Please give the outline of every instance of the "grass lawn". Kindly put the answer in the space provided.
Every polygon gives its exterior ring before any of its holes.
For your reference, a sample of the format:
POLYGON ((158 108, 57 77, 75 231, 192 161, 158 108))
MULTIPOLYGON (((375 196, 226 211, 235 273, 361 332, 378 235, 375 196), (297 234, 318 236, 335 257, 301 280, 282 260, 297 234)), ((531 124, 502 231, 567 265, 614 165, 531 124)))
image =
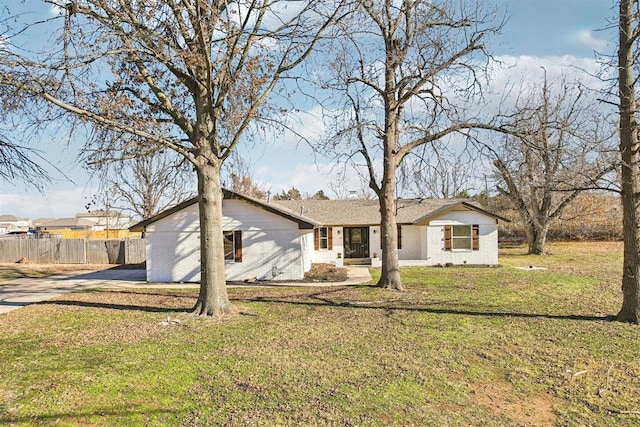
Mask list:
POLYGON ((640 327, 607 320, 620 309, 622 243, 565 243, 548 245, 552 255, 541 257, 525 256, 523 246, 500 250, 501 268, 406 268, 401 271, 408 291, 399 293, 366 286, 327 288, 230 288, 231 299, 247 313, 221 323, 184 314, 195 302, 197 292, 156 290, 100 291, 76 293, 0 315, 0 425, 188 425, 302 425, 529 426, 564 425, 607 426, 640 426, 640 327), (530 266, 547 268, 515 269, 530 266))

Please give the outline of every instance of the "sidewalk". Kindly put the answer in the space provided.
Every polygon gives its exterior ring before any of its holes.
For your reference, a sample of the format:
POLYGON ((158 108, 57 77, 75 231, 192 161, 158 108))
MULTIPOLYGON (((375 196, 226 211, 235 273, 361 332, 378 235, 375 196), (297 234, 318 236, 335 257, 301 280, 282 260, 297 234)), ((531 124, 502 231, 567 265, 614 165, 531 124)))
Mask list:
MULTIPOLYGON (((43 278, 23 278, 0 284, 0 314, 14 310, 29 304, 50 299, 66 293, 99 288, 119 289, 134 288, 179 289, 199 289, 199 283, 146 283, 146 272, 142 270, 108 269, 89 272, 84 271, 67 273, 43 278)), ((366 266, 349 266, 348 271, 348 277, 346 281, 338 282, 278 282, 232 283, 228 287, 275 286, 273 287, 301 286, 314 287, 355 285, 365 283, 372 279, 366 266)))

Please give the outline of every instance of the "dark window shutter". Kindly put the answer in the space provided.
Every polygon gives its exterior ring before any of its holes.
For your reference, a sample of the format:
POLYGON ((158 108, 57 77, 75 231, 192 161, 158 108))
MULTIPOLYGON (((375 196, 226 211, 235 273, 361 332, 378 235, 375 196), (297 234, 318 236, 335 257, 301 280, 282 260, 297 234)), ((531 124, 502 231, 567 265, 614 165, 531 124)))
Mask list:
POLYGON ((478 224, 474 224, 473 226, 472 224, 472 249, 475 250, 479 250, 479 226, 478 224))
POLYGON ((235 262, 242 262, 242 232, 238 230, 234 231, 234 242, 235 258, 235 262))
POLYGON ((444 231, 444 235, 445 251, 451 251, 452 247, 452 226, 450 225, 445 225, 444 231))
POLYGON ((402 231, 401 225, 397 225, 397 249, 402 249, 402 234, 401 229, 402 231))
POLYGON ((327 227, 327 237, 328 241, 327 246, 328 244, 328 250, 332 250, 332 227, 327 227))
POLYGON ((314 250, 319 250, 319 230, 320 229, 316 228, 314 230, 314 250))

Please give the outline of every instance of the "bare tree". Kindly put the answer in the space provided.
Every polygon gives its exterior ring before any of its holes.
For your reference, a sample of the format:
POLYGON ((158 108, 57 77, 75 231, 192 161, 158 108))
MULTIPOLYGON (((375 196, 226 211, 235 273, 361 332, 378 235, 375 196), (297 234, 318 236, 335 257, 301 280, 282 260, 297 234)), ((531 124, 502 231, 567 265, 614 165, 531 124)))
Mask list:
POLYGON ((638 40, 640 36, 638 2, 633 0, 619 0, 619 21, 618 25, 619 35, 618 59, 619 131, 620 142, 619 146, 622 163, 621 168, 621 183, 623 218, 624 252, 622 287, 623 299, 622 306, 617 316, 618 321, 640 324, 640 142, 638 138, 638 115, 636 93, 637 69, 638 40))
POLYGON ((43 184, 50 181, 50 177, 47 171, 32 159, 41 156, 30 148, 12 142, 5 136, 0 134, 0 179, 13 184, 19 181, 35 187, 41 189, 43 184))
MULTIPOLYGON (((257 122, 274 124, 276 115, 267 102, 279 82, 310 54, 321 33, 339 10, 333 2, 307 1, 294 4, 280 0, 266 0, 231 2, 207 0, 44 0, 60 10, 60 16, 46 23, 46 31, 60 31, 60 40, 38 55, 27 52, 7 51, 0 66, 0 85, 17 87, 40 114, 50 113, 47 118, 51 120, 66 116, 73 124, 84 123, 93 130, 88 145, 94 155, 102 153, 105 158, 123 159, 147 154, 145 148, 153 145, 174 151, 190 162, 197 175, 201 241, 201 287, 194 314, 221 317, 235 312, 226 291, 222 220, 221 167, 241 140, 251 134, 257 122), (141 139, 145 141, 143 148, 134 142, 141 139)), ((36 25, 24 29, 25 33, 39 30, 36 25)))
POLYGON ((583 191, 601 188, 604 177, 615 174, 613 126, 604 118, 593 99, 589 98, 587 89, 577 83, 569 83, 565 76, 551 81, 546 74, 543 81, 530 83, 518 88, 519 95, 514 106, 514 111, 507 120, 512 133, 485 147, 495 167, 498 192, 509 199, 521 217, 526 229, 529 254, 544 254, 547 233, 552 222, 560 217, 567 206, 583 191))
MULTIPOLYGON (((19 181, 35 187, 41 189, 43 184, 50 181, 49 174, 39 163, 33 160, 35 156, 44 162, 38 152, 16 141, 15 135, 19 134, 18 130, 20 119, 20 114, 14 114, 21 109, 20 100, 16 95, 14 88, 0 86, 0 114, 2 125, 0 129, 0 179, 13 184, 19 181)), ((0 60, 5 60, 7 39, 12 36, 9 25, 11 17, 6 6, 0 8, 0 60)))
POLYGON ((404 194, 422 198, 449 198, 456 197, 472 189, 477 178, 474 171, 478 169, 476 162, 466 156, 466 151, 455 153, 448 150, 446 146, 438 149, 425 145, 405 159, 400 166, 398 180, 404 194))
POLYGON ((458 132, 485 126, 476 120, 470 120, 470 100, 476 96, 489 58, 485 49, 485 39, 499 31, 501 25, 495 21, 496 11, 485 9, 481 3, 456 0, 385 0, 376 2, 355 0, 353 19, 343 25, 343 38, 333 48, 332 79, 326 85, 340 91, 343 105, 330 105, 334 111, 329 128, 335 130, 332 148, 341 153, 339 160, 354 161, 364 158, 368 172, 368 184, 378 197, 381 213, 382 273, 377 286, 402 290, 397 249, 397 233, 395 205, 398 167, 408 154, 421 146, 433 143, 458 132))
POLYGON ((222 179, 223 186, 227 189, 232 191, 238 193, 253 197, 257 199, 266 199, 266 193, 254 180, 251 166, 235 151, 224 166, 224 175, 222 179))
POLYGON ((193 196, 195 191, 195 185, 191 169, 182 156, 178 155, 174 152, 161 149, 143 156, 136 157, 129 159, 94 165, 93 171, 97 166, 100 177, 100 192, 108 195, 110 204, 124 210, 132 212, 138 218, 144 220, 169 207, 177 204, 193 196))

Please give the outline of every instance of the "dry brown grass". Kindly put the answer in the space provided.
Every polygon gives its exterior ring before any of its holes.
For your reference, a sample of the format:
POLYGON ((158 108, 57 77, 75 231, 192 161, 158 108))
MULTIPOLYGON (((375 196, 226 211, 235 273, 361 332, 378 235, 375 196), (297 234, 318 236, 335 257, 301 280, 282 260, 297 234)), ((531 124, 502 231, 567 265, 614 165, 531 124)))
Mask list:
POLYGON ((238 316, 223 323, 194 317, 185 313, 195 302, 197 292, 142 289, 122 291, 107 290, 70 294, 0 316, 0 366, 11 375, 0 375, 0 423, 23 425, 354 425, 544 426, 559 425, 628 426, 640 424, 640 373, 638 327, 606 320, 620 305, 619 275, 622 246, 618 243, 551 244, 551 256, 539 257, 523 256, 524 248, 501 249, 502 268, 409 268, 401 270, 408 291, 399 294, 368 286, 291 288, 245 287, 229 289, 233 303, 253 316, 238 316), (521 271, 511 266, 537 264, 547 270, 521 271))

